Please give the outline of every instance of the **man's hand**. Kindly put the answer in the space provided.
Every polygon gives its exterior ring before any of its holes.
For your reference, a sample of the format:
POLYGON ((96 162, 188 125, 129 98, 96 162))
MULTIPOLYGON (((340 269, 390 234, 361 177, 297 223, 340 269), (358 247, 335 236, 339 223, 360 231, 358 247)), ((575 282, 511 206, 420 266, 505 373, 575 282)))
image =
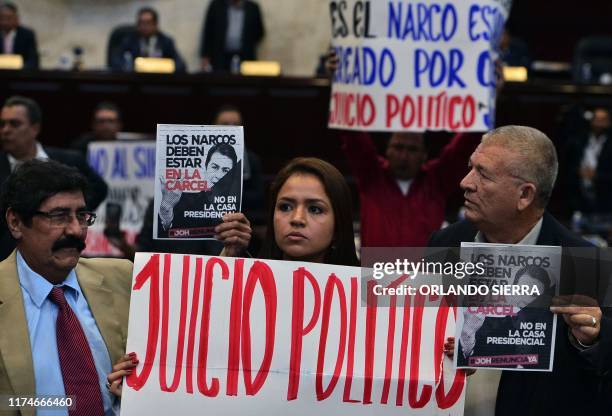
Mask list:
POLYGON ((593 345, 598 339, 600 331, 600 325, 602 316, 602 312, 598 305, 596 300, 584 295, 575 295, 571 296, 558 296, 552 299, 553 306, 549 307, 552 313, 561 314, 564 320, 569 327, 574 337, 582 344, 588 346, 593 345))
POLYGON ((219 224, 215 229, 216 234, 215 238, 224 244, 222 255, 233 257, 239 257, 246 249, 250 241, 252 232, 249 221, 242 212, 225 214, 223 218, 223 223, 219 224))
POLYGON ((172 190, 168 190, 166 186, 166 181, 164 177, 160 177, 161 186, 161 190, 162 198, 159 209, 159 215, 164 229, 168 229, 172 222, 174 214, 173 210, 176 205, 180 199, 183 191, 176 189, 172 190))
POLYGON ((325 60, 325 68, 328 75, 328 76, 332 76, 334 74, 338 67, 339 59, 336 53, 334 48, 330 47, 325 60))

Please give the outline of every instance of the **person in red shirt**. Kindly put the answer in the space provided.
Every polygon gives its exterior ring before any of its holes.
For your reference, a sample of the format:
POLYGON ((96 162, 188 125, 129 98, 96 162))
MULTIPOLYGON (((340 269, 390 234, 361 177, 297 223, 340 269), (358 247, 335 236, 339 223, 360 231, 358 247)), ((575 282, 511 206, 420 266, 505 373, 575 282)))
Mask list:
MULTIPOLYGON (((379 156, 369 134, 362 132, 353 132, 345 131, 340 133, 343 148, 357 183, 360 199, 361 247, 425 247, 431 234, 439 229, 444 221, 446 205, 450 197, 459 190, 459 183, 468 171, 468 159, 480 142, 481 133, 469 133, 457 134, 443 149, 439 157, 428 161, 423 134, 412 132, 393 132, 386 149, 385 157, 379 156)), ((331 76, 338 67, 338 57, 331 47, 325 62, 326 71, 331 76)), ((498 89, 502 87, 501 66, 496 63, 496 75, 498 89)))
POLYGON ((344 150, 353 174, 356 179, 359 192, 361 209, 361 246, 366 247, 425 247, 432 232, 440 228, 444 220, 446 205, 451 195, 459 190, 459 182, 467 172, 469 157, 480 142, 481 133, 458 134, 445 146, 438 158, 427 161, 427 154, 422 133, 413 133, 397 132, 392 135, 385 152, 385 157, 379 156, 372 140, 367 133, 357 132, 342 132, 341 136, 344 150))

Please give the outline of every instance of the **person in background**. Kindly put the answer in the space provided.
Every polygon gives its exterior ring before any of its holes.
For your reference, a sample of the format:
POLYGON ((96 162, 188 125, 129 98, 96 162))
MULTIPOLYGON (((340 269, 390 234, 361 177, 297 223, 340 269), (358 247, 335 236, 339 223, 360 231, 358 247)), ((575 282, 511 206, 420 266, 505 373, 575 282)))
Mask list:
POLYGON ((148 7, 143 7, 137 12, 136 32, 129 34, 125 37, 121 46, 111 58, 111 69, 121 71, 132 70, 133 66, 133 60, 138 57, 147 57, 168 58, 174 60, 175 64, 175 72, 186 72, 186 66, 176 47, 173 39, 159 30, 159 16, 155 9, 148 7))
MULTIPOLYGON (((13 96, 6 100, 2 108, 0 116, 0 142, 2 149, 0 153, 0 183, 2 183, 16 167, 26 161, 34 159, 44 160, 51 159, 76 168, 85 176, 88 181, 90 191, 85 196, 88 208, 94 211, 106 197, 108 188, 104 181, 87 163, 84 157, 74 151, 44 146, 37 139, 41 130, 42 116, 42 111, 35 101, 25 97, 13 96)), ((4 227, 0 232, 0 259, 4 259, 15 248, 15 242, 4 227)))
POLYGON ((444 220, 447 202, 459 189, 460 180, 467 170, 467 161, 470 154, 477 145, 478 134, 457 134, 444 148, 439 157, 428 161, 423 133, 393 133, 387 145, 384 157, 378 156, 373 140, 366 132, 341 132, 342 146, 352 172, 356 179, 360 197, 361 213, 361 247, 424 247, 431 233, 440 228, 444 220))
POLYGON ((200 52, 202 71, 227 72, 231 70, 233 61, 256 60, 256 49, 258 44, 264 36, 265 32, 259 5, 251 0, 212 0, 207 10, 203 25, 200 44, 200 52))
POLYGON ((23 59, 23 69, 39 69, 39 57, 36 38, 34 31, 19 24, 19 16, 17 7, 14 2, 4 1, 0 3, 0 32, 1 36, 0 49, 0 54, 14 54, 21 55, 23 59))
POLYGON ((527 43, 515 36, 505 27, 500 37, 499 46, 500 58, 504 65, 511 66, 522 66, 529 69, 531 66, 531 60, 527 43))
MULTIPOLYGON (((258 234, 261 227, 265 223, 264 200, 264 190, 263 175, 261 161, 258 155, 246 147, 248 140, 248 136, 245 131, 245 156, 243 160, 243 175, 242 212, 249 218, 255 229, 253 233, 258 234)), ((217 112, 213 121, 214 125, 240 126, 244 125, 243 117, 241 112, 238 107, 230 104, 225 104, 220 107, 217 112)), ((259 250, 255 247, 250 247, 255 253, 259 250)), ((258 238, 263 238, 263 234, 255 236, 258 238)))
POLYGON ((573 211, 579 211, 583 213, 605 213, 612 214, 612 142, 610 138, 610 113, 606 108, 598 107, 593 110, 589 131, 575 138, 568 143, 565 151, 567 183, 566 191, 573 211))
MULTIPOLYGON (((115 362, 125 353, 132 274, 132 262, 115 259, 86 259, 81 257, 88 228, 96 220, 95 214, 88 209, 84 197, 88 182, 76 169, 51 160, 31 160, 21 164, 4 182, 0 196, 0 210, 10 233, 17 242, 15 251, 0 264, 0 299, 2 303, 0 330, 5 341, 0 344, 0 394, 7 397, 38 396, 73 396, 78 410, 38 408, 37 416, 99 415, 111 416, 120 414, 106 386, 106 377, 115 362)), ((29 413, 7 409, 1 413, 11 415, 34 414, 34 409, 29 413)))
POLYGON ((89 143, 95 141, 116 141, 118 133, 122 130, 122 119, 120 109, 114 103, 105 101, 100 103, 95 107, 91 124, 91 131, 82 135, 71 143, 71 148, 80 152, 83 156, 87 156, 87 152, 89 143))
MULTIPOLYGON (((424 247, 432 233, 440 228, 445 218, 446 205, 449 199, 459 191, 459 182, 467 171, 467 163, 469 156, 476 147, 480 138, 480 134, 470 133, 458 134, 443 148, 439 157, 429 161, 423 133, 409 132, 396 132, 392 134, 385 151, 385 157, 379 156, 373 140, 368 133, 341 131, 340 137, 346 158, 357 183, 360 199, 361 247, 424 247)), ((333 75, 338 65, 338 58, 331 48, 325 65, 329 73, 333 75)))

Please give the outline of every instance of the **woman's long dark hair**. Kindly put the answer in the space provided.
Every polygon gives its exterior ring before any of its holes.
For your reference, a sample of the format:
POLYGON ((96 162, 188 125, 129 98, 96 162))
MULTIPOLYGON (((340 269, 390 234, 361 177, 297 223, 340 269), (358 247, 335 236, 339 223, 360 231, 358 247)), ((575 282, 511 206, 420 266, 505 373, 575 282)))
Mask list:
POLYGON ((316 158, 297 158, 290 161, 284 168, 280 170, 271 186, 268 220, 266 236, 261 249, 260 258, 283 259, 283 253, 276 243, 274 229, 274 214, 279 191, 286 181, 294 174, 313 174, 320 180, 331 203, 334 216, 334 233, 331 246, 327 251, 324 262, 330 264, 353 266, 359 265, 355 250, 351 194, 349 188, 343 176, 334 166, 323 160, 316 158))

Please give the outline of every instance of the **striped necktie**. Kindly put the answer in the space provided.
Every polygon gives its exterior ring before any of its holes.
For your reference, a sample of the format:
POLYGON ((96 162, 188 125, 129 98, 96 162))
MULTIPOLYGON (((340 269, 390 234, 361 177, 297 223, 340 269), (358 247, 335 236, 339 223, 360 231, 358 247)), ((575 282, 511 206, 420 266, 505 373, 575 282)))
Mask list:
POLYGON ((73 410, 69 410, 69 416, 104 416, 104 410, 99 380, 92 353, 86 337, 77 317, 66 301, 63 288, 54 287, 49 294, 49 299, 59 307, 56 326, 57 347, 66 396, 74 396, 75 404, 73 410))

